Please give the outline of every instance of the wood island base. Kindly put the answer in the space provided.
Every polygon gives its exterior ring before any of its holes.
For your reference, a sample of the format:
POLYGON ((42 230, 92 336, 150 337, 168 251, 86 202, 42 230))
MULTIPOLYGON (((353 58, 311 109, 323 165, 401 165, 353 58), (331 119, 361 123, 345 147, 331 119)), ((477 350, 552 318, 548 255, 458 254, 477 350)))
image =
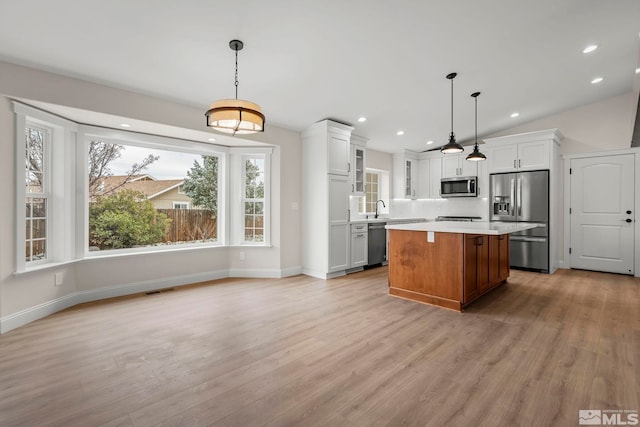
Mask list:
POLYGON ((509 234, 491 235, 442 232, 431 232, 430 240, 426 231, 388 229, 389 278, 389 295, 459 311, 479 297, 505 282, 509 275, 509 234))

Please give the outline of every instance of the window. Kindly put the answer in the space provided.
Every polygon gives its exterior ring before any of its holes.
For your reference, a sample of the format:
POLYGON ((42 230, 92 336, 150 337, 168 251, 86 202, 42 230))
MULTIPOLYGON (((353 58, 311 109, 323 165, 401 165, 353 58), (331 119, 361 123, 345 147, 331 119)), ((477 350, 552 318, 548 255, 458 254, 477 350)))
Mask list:
POLYGON ((25 128, 25 201, 26 205, 25 216, 25 224, 26 232, 25 237, 26 263, 31 263, 35 261, 46 260, 48 256, 48 240, 47 236, 48 220, 49 181, 47 173, 48 147, 51 134, 49 130, 28 124, 25 128))
POLYGON ((225 147, 174 138, 76 124, 60 117, 14 102, 16 129, 15 141, 16 181, 16 220, 15 235, 16 259, 15 272, 22 272, 104 254, 169 250, 178 246, 249 245, 270 246, 270 161, 273 147, 225 147))
POLYGON ((359 211, 364 214, 369 213, 375 213, 376 209, 376 202, 380 199, 379 194, 379 174, 376 172, 367 172, 366 177, 365 196, 361 198, 360 207, 359 211))
POLYGON ((383 200, 385 205, 381 204, 377 206, 379 215, 382 213, 389 214, 389 204, 387 203, 389 199, 389 171, 372 169, 367 169, 366 174, 365 196, 359 198, 358 211, 361 214, 371 214, 376 212, 376 205, 379 200, 383 200))
POLYGON ((219 156, 198 154, 181 151, 177 147, 143 146, 127 140, 117 143, 93 136, 89 139, 88 158, 88 247, 93 254, 103 251, 152 247, 163 247, 196 243, 218 243, 218 180, 219 156))
POLYGON ((250 242, 261 243, 265 241, 265 157, 246 157, 244 164, 244 198, 243 202, 244 208, 244 242, 250 242))

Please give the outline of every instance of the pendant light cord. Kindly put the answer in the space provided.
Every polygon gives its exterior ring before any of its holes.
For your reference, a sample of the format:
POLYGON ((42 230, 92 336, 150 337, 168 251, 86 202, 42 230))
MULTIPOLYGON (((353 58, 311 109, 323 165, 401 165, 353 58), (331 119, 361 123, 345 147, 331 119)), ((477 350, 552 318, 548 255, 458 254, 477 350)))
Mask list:
POLYGON ((238 51, 239 50, 235 49, 235 98, 237 101, 238 97, 238 88, 239 84, 238 77, 238 51))
POLYGON ((453 119, 453 115, 454 111, 453 106, 453 77, 451 80, 451 135, 453 135, 454 124, 453 119))
POLYGON ((478 145, 477 136, 477 96, 473 98, 475 98, 475 143, 476 149, 478 145))

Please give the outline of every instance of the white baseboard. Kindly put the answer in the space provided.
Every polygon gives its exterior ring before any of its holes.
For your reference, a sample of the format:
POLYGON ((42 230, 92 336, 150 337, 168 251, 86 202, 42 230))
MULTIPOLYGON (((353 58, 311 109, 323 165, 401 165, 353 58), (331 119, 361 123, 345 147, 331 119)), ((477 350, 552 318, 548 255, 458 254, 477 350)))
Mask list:
POLYGON ((295 267, 291 267, 282 269, 281 272, 281 277, 288 277, 303 274, 303 271, 302 266, 297 266, 295 267))
POLYGON ((155 290, 232 277, 263 278, 280 278, 302 273, 302 267, 294 267, 286 269, 241 269, 219 270, 195 274, 176 276, 169 278, 136 282, 89 290, 78 291, 59 298, 36 305, 4 317, 0 318, 0 335, 7 332, 75 305, 83 303, 155 290))
POLYGON ((229 277, 234 277, 257 278, 280 278, 282 273, 280 269, 229 269, 229 277))
POLYGON ((74 293, 25 309, 11 315, 0 318, 0 334, 8 332, 14 329, 68 308, 78 304, 76 300, 77 295, 74 293))

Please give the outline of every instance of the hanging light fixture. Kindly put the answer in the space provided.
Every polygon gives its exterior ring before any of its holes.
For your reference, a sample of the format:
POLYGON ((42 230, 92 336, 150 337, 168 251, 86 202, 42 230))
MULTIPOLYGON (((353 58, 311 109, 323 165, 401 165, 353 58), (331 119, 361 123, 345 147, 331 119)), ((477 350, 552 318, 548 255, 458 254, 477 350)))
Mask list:
POLYGON ((451 131, 448 143, 441 148, 441 153, 448 154, 459 153, 465 150, 461 145, 456 142, 455 137, 453 130, 453 80, 457 75, 457 73, 451 73, 446 76, 447 79, 451 80, 451 131))
POLYGON ((232 134, 249 134, 264 131, 264 127, 265 117, 259 105, 249 101, 238 99, 238 51, 243 49, 243 42, 239 40, 231 40, 229 43, 230 48, 235 52, 235 99, 225 99, 214 101, 211 105, 209 110, 205 113, 206 119, 206 125, 220 132, 232 134))
POLYGON ((480 94, 480 92, 476 92, 470 95, 475 99, 475 143, 474 147, 473 152, 469 154, 466 158, 466 160, 471 161, 481 161, 486 160, 486 156, 482 153, 479 150, 477 138, 477 98, 480 94))

